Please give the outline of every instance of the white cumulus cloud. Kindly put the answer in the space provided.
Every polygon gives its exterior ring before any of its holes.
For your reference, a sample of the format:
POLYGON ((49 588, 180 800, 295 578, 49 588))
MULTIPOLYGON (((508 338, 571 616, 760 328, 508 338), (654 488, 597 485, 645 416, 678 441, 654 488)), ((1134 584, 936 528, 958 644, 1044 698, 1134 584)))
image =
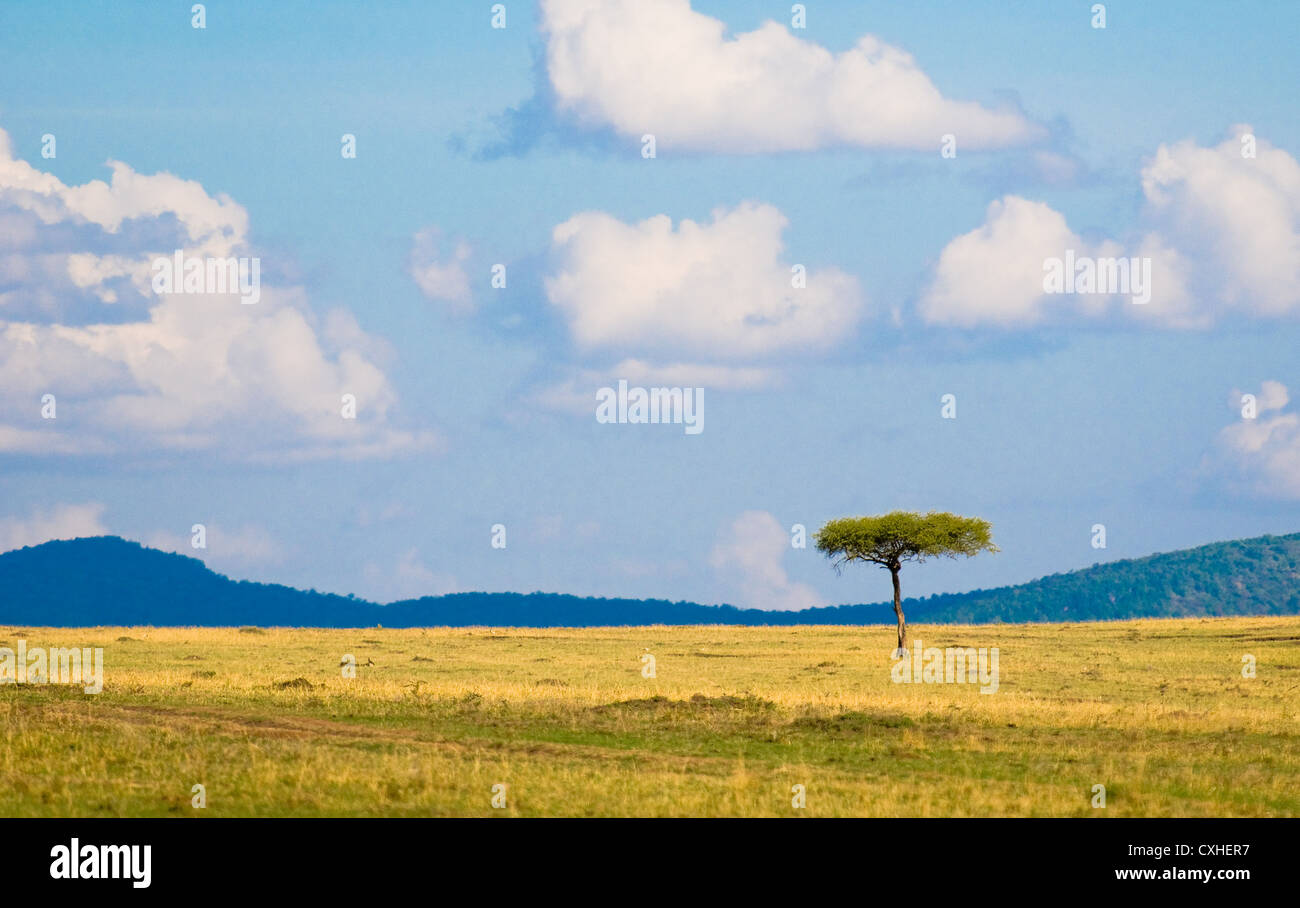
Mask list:
POLYGON ((1204 329, 1237 315, 1252 318, 1292 317, 1300 313, 1300 162, 1261 139, 1256 141, 1257 157, 1242 156, 1242 136, 1252 133, 1249 126, 1236 126, 1221 144, 1207 148, 1188 141, 1160 146, 1140 172, 1144 201, 1140 216, 1141 229, 1124 239, 1087 242, 1070 229, 1063 215, 1042 202, 1009 195, 991 204, 980 228, 952 239, 942 252, 930 281, 918 299, 919 314, 929 323, 968 327, 984 324, 1007 328, 1022 328, 1054 315, 1097 315, 1122 311, 1127 317, 1168 328, 1204 329), (1149 301, 1133 305, 1133 294, 1054 294, 1044 291, 1044 260, 1064 258, 1071 250, 1077 259, 1134 258, 1150 268, 1149 301))
POLYGON ((1043 260, 1064 255, 1067 249, 1083 250, 1083 241, 1070 230, 1063 215, 1044 204, 1009 195, 990 204, 983 225, 950 241, 941 254, 930 286, 920 299, 919 310, 925 321, 966 327, 989 322, 1011 326, 1027 326, 1042 319, 1047 301, 1043 289, 1043 260))
POLYGON ((754 31, 728 37, 726 23, 693 10, 688 0, 542 0, 542 29, 545 35, 547 71, 558 107, 588 125, 609 126, 627 137, 653 133, 660 147, 750 153, 846 146, 935 150, 944 134, 954 134, 964 149, 997 148, 1037 141, 1045 132, 1014 110, 993 110, 972 102, 946 99, 909 53, 866 34, 850 49, 839 54, 796 36, 784 26, 770 20, 754 31))
POLYGON ((1197 308, 1216 319, 1238 312, 1260 318, 1300 314, 1300 164, 1288 153, 1258 138, 1255 158, 1243 157, 1241 136, 1254 133, 1249 125, 1230 128, 1227 139, 1209 149, 1188 141, 1160 147, 1141 173, 1147 216, 1163 243, 1177 250, 1186 267, 1186 292, 1196 298, 1197 308))
POLYGON ((573 339, 584 349, 609 348, 633 352, 699 356, 707 360, 751 358, 773 353, 825 348, 839 340, 859 321, 865 304, 856 278, 832 267, 806 271, 806 286, 795 287, 794 263, 785 260, 783 238, 788 219, 772 205, 745 202, 731 209, 717 208, 708 224, 683 219, 676 227, 666 214, 629 224, 599 210, 577 214, 553 229, 553 250, 558 267, 546 281, 547 298, 565 316, 573 339))
POLYGON ((155 294, 153 261, 181 250, 186 258, 259 258, 247 241, 248 213, 228 196, 210 196, 200 184, 167 174, 141 175, 121 162, 110 162, 113 179, 72 186, 13 157, 7 134, 0 133, 0 327, 0 452, 93 453, 148 449, 213 450, 236 457, 297 459, 328 456, 376 456, 433 445, 431 434, 398 429, 391 424, 397 396, 373 354, 385 346, 368 339, 347 313, 331 313, 322 325, 301 287, 262 283, 259 302, 247 306, 232 292, 155 294), (42 418, 42 397, 54 395, 56 419, 42 418), (356 419, 342 418, 346 393, 356 398, 356 419))

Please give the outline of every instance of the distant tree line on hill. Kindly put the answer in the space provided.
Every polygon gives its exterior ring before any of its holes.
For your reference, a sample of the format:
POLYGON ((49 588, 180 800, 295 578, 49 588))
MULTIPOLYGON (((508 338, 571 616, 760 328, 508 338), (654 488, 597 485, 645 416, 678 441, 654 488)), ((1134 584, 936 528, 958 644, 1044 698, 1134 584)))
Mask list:
MULTIPOLYGON (((891 602, 778 612, 662 600, 591 598, 552 593, 459 593, 380 605, 358 598, 231 579, 213 572, 197 559, 158 551, 113 536, 44 543, 0 555, 0 624, 36 626, 94 626, 98 625, 367 627, 372 626, 580 626, 670 624, 794 625, 799 624, 894 624, 891 602)), ((911 623, 968 623, 1099 620, 1150 617, 1300 614, 1300 534, 1224 542, 1143 558, 1111 562, 1014 586, 904 600, 911 623)))

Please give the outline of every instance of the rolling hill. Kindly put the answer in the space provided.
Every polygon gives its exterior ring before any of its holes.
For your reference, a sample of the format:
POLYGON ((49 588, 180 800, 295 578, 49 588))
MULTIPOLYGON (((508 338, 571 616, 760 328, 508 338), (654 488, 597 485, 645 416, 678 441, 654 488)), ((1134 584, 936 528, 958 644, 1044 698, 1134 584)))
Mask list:
MULTIPOLYGON (((888 602, 777 612, 661 600, 589 598, 549 593, 460 593, 381 605, 358 598, 231 579, 212 571, 197 559, 151 549, 117 537, 95 537, 50 542, 0 554, 0 624, 39 626, 149 625, 154 626, 219 626, 394 627, 486 625, 531 627, 720 624, 759 625, 843 624, 890 624, 894 619, 888 602)), ((1104 620, 1149 617, 1300 614, 1300 533, 1224 542, 1136 559, 1115 561, 1014 586, 905 600, 904 607, 910 623, 967 623, 1104 620)))

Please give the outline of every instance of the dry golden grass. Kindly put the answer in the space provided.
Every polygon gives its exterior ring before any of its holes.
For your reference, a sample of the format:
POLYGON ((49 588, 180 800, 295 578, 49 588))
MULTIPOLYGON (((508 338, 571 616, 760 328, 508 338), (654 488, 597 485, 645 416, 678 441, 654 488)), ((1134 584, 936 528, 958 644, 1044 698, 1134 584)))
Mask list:
POLYGON ((965 684, 894 684, 890 677, 891 629, 690 627, 559 629, 264 630, 164 628, 0 628, 0 646, 103 646, 106 683, 98 696, 68 686, 0 685, 0 814, 21 816, 676 815, 939 816, 1300 816, 1300 618, 1237 618, 1060 625, 915 627, 925 646, 999 647, 1000 687, 994 695, 965 684), (338 663, 349 652, 359 661, 356 678, 344 678, 338 663), (192 785, 206 786, 207 808, 191 807, 192 785), (1107 788, 1106 809, 1090 807, 1095 783, 1107 788), (643 678, 640 656, 654 654, 657 678, 643 678), (795 784, 806 786, 807 808, 790 807, 795 784), (505 809, 492 808, 492 788, 507 785, 505 809), (1242 657, 1257 659, 1257 678, 1242 677, 1242 657))

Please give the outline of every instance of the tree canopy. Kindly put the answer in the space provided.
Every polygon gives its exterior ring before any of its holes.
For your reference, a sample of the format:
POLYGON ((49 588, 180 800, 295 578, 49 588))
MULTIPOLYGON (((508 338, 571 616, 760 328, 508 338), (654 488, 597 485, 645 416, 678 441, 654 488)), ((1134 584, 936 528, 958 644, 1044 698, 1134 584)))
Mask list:
POLYGON ((982 519, 962 517, 951 513, 933 511, 926 513, 895 511, 884 515, 840 518, 828 521, 814 537, 817 549, 831 558, 837 568, 852 561, 872 562, 895 571, 904 561, 922 562, 933 557, 973 556, 983 551, 995 552, 999 549, 992 543, 990 523, 982 519))

